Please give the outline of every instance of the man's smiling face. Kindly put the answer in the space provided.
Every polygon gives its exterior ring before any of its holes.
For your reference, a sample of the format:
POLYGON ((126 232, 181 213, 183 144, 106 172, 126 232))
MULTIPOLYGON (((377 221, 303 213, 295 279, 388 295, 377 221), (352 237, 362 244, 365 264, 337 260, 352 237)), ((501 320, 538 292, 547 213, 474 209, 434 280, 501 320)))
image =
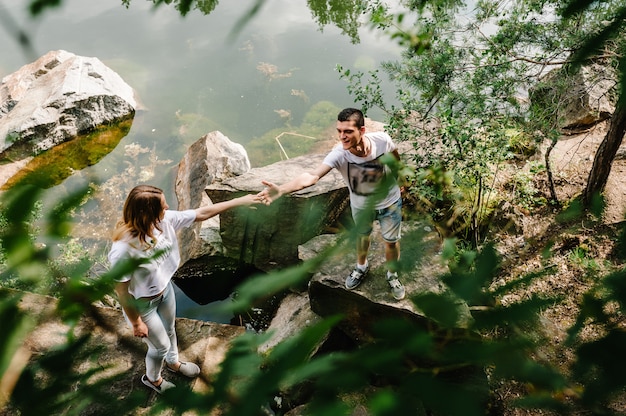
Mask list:
POLYGON ((337 128, 338 137, 342 144, 344 150, 349 150, 354 148, 358 145, 361 144, 363 135, 365 128, 363 127, 359 129, 355 124, 354 120, 349 120, 347 121, 337 121, 336 130, 337 128))

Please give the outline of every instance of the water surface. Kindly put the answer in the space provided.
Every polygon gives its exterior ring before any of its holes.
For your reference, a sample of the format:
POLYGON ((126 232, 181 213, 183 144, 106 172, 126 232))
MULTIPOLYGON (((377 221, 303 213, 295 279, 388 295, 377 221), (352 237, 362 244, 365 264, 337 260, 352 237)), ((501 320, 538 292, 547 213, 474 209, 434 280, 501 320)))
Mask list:
MULTIPOLYGON (((21 0, 0 0, 1 27, 0 46, 0 77, 7 75, 51 50, 63 49, 78 55, 96 57, 119 74, 137 93, 143 109, 137 113, 129 132, 112 151, 95 165, 76 173, 53 190, 52 194, 58 197, 65 195, 78 185, 87 181, 101 184, 93 198, 86 206, 75 235, 83 241, 90 240, 106 251, 110 230, 119 216, 125 195, 137 183, 151 183, 164 189, 171 207, 177 207, 172 185, 176 166, 189 145, 208 132, 218 129, 233 141, 245 145, 272 130, 299 125, 307 112, 320 102, 328 102, 340 108, 355 105, 335 69, 337 65, 353 70, 377 69, 381 62, 399 58, 399 49, 392 41, 367 30, 360 31, 361 43, 355 44, 337 28, 329 25, 320 30, 304 0, 270 0, 233 40, 230 35, 235 23, 251 5, 251 1, 222 1, 209 16, 193 10, 185 19, 172 7, 165 5, 154 10, 152 1, 133 0, 126 9, 119 0, 64 0, 61 8, 51 10, 35 21, 28 19, 23 9, 28 2, 21 0), (12 21, 30 35, 33 51, 22 49, 9 30, 6 21, 12 21)), ((181 307, 188 309, 188 315, 196 314, 195 305, 179 293, 181 307)), ((368 116, 382 120, 382 114, 373 112, 368 116)))

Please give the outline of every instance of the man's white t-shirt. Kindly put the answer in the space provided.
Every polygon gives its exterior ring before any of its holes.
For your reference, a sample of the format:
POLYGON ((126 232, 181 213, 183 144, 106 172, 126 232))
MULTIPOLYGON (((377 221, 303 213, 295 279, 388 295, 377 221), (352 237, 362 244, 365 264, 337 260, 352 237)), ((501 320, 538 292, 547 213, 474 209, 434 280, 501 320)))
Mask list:
POLYGON ((401 197, 401 191, 389 167, 379 161, 380 156, 393 151, 397 148, 388 134, 384 132, 372 132, 364 134, 372 145, 369 156, 359 158, 348 150, 344 150, 341 143, 337 144, 325 158, 322 163, 336 169, 340 172, 350 191, 350 199, 352 207, 359 210, 370 206, 372 197, 378 202, 372 207, 377 210, 387 208, 401 197), (391 185, 387 188, 378 186, 386 180, 391 185))
POLYGON ((166 210, 164 217, 160 224, 161 232, 155 229, 155 237, 147 251, 141 248, 137 239, 129 240, 120 240, 113 242, 108 258, 111 265, 115 264, 119 261, 126 258, 150 258, 157 252, 163 250, 162 254, 146 263, 139 266, 132 274, 122 277, 119 282, 129 282, 129 293, 135 298, 155 296, 164 290, 179 266, 180 260, 180 255, 176 231, 182 228, 188 227, 194 223, 196 216, 195 210, 176 211, 166 210))

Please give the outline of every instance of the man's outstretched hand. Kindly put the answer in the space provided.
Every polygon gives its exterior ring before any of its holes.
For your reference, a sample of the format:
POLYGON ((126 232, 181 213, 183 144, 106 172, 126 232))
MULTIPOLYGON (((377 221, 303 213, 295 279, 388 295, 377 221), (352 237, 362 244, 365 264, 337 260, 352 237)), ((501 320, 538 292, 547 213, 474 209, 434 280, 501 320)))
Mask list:
POLYGON ((279 186, 271 182, 265 181, 261 181, 265 187, 262 191, 257 194, 259 200, 266 205, 270 205, 274 201, 282 196, 279 186))

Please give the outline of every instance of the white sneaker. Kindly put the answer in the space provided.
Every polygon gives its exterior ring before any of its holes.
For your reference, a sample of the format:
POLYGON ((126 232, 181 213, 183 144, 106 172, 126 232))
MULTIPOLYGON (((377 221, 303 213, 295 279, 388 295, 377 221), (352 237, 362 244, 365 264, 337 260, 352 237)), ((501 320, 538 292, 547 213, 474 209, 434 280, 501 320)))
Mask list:
POLYGON ((187 377, 193 378, 197 377, 200 373, 200 368, 194 363, 181 361, 181 364, 178 370, 173 370, 170 366, 166 364, 166 367, 171 371, 175 373, 179 373, 187 377))
POLYGON ((156 386, 149 380, 145 374, 144 374, 141 379, 142 383, 155 391, 160 394, 164 391, 168 390, 175 387, 175 385, 167 380, 163 379, 160 385, 156 386))
POLYGON ((401 282, 398 280, 397 276, 391 276, 393 277, 387 279, 388 282, 391 288, 392 296, 393 294, 394 299, 399 300, 400 300, 404 299, 405 295, 405 289, 401 282))
POLYGON ((369 270, 369 266, 367 266, 365 270, 361 270, 357 266, 346 279, 345 283, 345 287, 350 290, 355 288, 360 285, 360 284, 367 274, 369 270))

